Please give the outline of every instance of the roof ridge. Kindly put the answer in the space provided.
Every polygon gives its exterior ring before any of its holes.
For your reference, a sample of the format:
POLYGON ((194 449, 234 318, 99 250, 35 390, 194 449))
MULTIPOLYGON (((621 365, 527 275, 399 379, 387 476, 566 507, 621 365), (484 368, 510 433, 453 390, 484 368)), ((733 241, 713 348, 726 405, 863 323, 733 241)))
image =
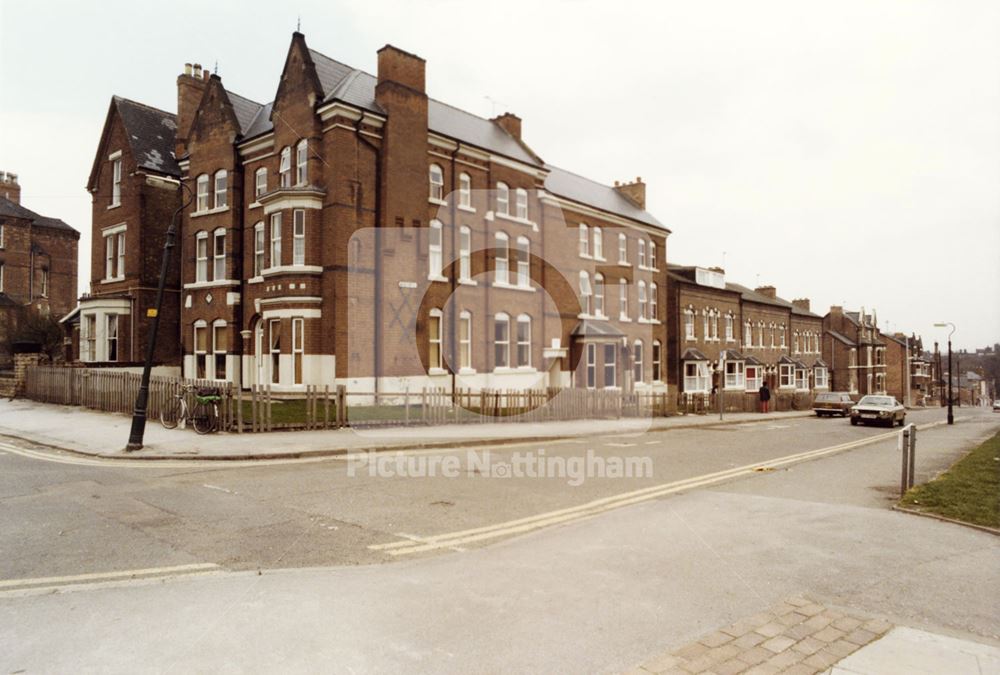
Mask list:
POLYGON ((171 112, 125 97, 116 94, 112 96, 116 101, 129 103, 138 106, 164 114, 172 117, 176 117, 176 113, 171 112))

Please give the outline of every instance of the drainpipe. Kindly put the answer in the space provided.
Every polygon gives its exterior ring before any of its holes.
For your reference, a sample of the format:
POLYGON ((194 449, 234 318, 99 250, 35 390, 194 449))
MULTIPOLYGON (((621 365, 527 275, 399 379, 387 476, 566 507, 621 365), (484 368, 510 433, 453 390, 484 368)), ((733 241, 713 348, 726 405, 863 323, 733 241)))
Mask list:
POLYGON ((382 180, 381 153, 380 149, 363 135, 360 128, 361 118, 354 124, 357 137, 375 153, 375 233, 374 253, 375 275, 375 296, 373 304, 374 322, 375 361, 374 366, 374 392, 376 399, 379 392, 383 358, 382 301, 383 284, 382 275, 382 232, 381 211, 382 180))
MULTIPOLYGON (((459 145, 456 141, 456 146, 451 155, 451 197, 449 206, 450 216, 452 266, 452 271, 450 275, 450 298, 452 302, 452 308, 449 319, 449 369, 451 373, 451 386, 452 402, 456 405, 456 386, 457 382, 456 375, 456 308, 454 304, 454 299, 456 291, 456 285, 455 254, 457 250, 456 241, 457 220, 455 195, 457 179, 457 163, 456 158, 458 153, 459 145)), ((471 271, 471 234, 470 236, 470 273, 471 271)), ((472 347, 470 339, 470 358, 472 347)))

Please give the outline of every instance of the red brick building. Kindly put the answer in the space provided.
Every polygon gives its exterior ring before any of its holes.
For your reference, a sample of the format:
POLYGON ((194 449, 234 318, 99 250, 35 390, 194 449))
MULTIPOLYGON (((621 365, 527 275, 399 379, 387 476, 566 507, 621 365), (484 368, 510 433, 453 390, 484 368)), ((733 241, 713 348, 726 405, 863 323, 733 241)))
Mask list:
MULTIPOLYGON (((73 327, 79 343, 75 353, 82 362, 97 364, 138 365, 145 357, 148 309, 154 307, 165 235, 174 211, 180 206, 179 170, 173 155, 175 141, 176 115, 116 96, 111 100, 87 186, 92 198, 91 292, 80 298, 78 307, 65 320, 73 327)), ((175 249, 173 266, 169 269, 161 316, 161 330, 153 363, 177 369, 181 362, 177 331, 179 319, 179 256, 175 249)))
POLYGON ((887 346, 878 327, 876 312, 866 313, 863 308, 858 312, 845 312, 841 306, 832 306, 823 320, 824 335, 823 346, 823 357, 831 369, 831 389, 860 395, 892 393, 902 400, 901 391, 890 392, 888 388, 887 346))
POLYGON ((306 385, 346 383, 351 391, 399 391, 424 387, 517 388, 556 386, 665 390, 666 228, 645 210, 645 186, 641 180, 607 187, 548 164, 523 140, 521 119, 509 113, 489 121, 427 97, 424 60, 389 45, 378 51, 378 75, 365 73, 315 52, 297 32, 292 38, 274 101, 262 105, 227 90, 218 76, 203 77, 192 67, 179 77, 176 154, 182 180, 193 187, 195 200, 182 216, 180 333, 185 375, 272 386, 276 391, 303 391, 306 385))
MULTIPOLYGON (((15 174, 0 171, 0 323, 4 332, 13 328, 14 318, 19 309, 26 306, 43 314, 61 317, 73 308, 77 291, 77 256, 79 233, 60 219, 41 215, 21 205, 21 187, 15 174)), ((6 361, 10 355, 0 354, 0 361, 6 361)))

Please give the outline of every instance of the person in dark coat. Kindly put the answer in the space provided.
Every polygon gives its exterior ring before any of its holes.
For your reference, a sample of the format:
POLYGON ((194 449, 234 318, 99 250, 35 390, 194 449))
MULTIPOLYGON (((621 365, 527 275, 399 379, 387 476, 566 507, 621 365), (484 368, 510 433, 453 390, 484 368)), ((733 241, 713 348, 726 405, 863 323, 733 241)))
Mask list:
POLYGON ((761 413, 769 413, 769 403, 771 396, 770 390, 766 381, 765 381, 759 389, 759 396, 761 407, 761 413))

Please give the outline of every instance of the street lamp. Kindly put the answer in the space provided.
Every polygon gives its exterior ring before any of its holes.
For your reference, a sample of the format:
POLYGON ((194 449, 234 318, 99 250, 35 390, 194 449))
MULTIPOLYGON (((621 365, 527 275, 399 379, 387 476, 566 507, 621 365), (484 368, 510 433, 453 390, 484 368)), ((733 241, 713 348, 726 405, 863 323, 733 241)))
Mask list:
POLYGON ((948 403, 947 424, 954 425, 952 385, 953 378, 952 363, 952 336, 955 331, 955 324, 948 322, 940 322, 933 325, 940 328, 951 327, 948 337, 948 403))

